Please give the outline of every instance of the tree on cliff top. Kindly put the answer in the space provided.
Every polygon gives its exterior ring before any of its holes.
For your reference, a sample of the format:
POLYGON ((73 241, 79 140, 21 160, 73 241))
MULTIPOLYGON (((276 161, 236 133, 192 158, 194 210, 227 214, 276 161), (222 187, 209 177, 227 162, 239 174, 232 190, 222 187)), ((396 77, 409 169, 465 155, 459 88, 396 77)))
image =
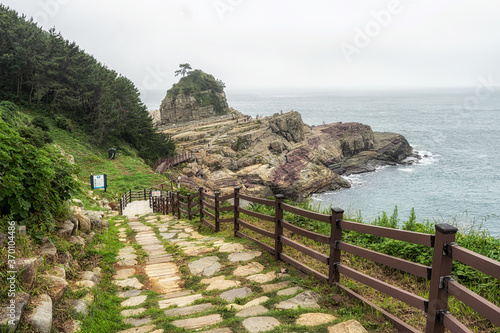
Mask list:
POLYGON ((180 69, 176 71, 175 72, 175 76, 182 75, 184 77, 186 77, 184 76, 190 72, 188 71, 193 69, 189 63, 184 63, 186 64, 181 64, 179 65, 180 69))

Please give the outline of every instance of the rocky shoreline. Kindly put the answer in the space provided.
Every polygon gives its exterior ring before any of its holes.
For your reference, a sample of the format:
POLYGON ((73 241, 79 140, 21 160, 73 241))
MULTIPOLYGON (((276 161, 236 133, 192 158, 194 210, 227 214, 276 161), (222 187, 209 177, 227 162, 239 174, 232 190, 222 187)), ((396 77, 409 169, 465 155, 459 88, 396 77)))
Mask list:
POLYGON ((280 193, 291 199, 302 200, 313 194, 350 187, 350 183, 341 176, 373 171, 382 166, 404 164, 410 163, 408 157, 415 157, 412 148, 403 136, 395 133, 373 132, 370 126, 357 123, 334 123, 317 126, 310 126, 303 123, 300 113, 294 111, 262 118, 249 120, 247 116, 233 110, 230 117, 196 125, 179 126, 162 131, 174 139, 179 150, 193 152, 196 156, 196 161, 186 164, 181 173, 181 182, 192 187, 203 186, 213 191, 218 190, 225 194, 232 192, 235 186, 240 186, 243 192, 249 195, 264 196, 280 193))

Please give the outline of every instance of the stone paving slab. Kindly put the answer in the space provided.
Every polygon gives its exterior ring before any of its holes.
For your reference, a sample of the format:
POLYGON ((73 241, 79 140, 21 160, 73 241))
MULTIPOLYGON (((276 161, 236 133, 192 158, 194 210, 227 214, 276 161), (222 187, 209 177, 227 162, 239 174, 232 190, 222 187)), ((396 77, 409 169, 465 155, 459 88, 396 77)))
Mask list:
POLYGON ((242 266, 240 266, 234 270, 233 274, 236 276, 244 276, 251 275, 259 273, 263 271, 265 267, 261 264, 257 262, 250 262, 249 264, 242 266))
POLYGON ((123 320, 124 322, 137 327, 145 325, 151 324, 152 320, 152 319, 149 315, 148 317, 140 318, 127 318, 123 320))
POLYGON ((272 281, 276 278, 276 274, 273 272, 268 272, 270 273, 262 274, 257 274, 246 277, 247 280, 257 283, 266 283, 272 281))
POLYGON ((143 313, 143 312, 147 310, 144 308, 139 308, 135 309, 125 310, 121 311, 121 315, 124 317, 138 316, 139 315, 143 313))
POLYGON ((138 296, 143 293, 143 291, 134 289, 133 289, 131 290, 130 290, 119 292, 117 294, 118 297, 122 298, 126 298, 138 296))
POLYGON ((141 289, 143 286, 142 282, 141 284, 138 279, 134 277, 135 278, 130 278, 123 280, 117 280, 113 281, 113 283, 121 287, 126 288, 124 287, 129 287, 137 289, 141 289))
POLYGON ((214 329, 206 331, 200 332, 198 333, 233 333, 233 331, 229 328, 217 328, 219 329, 214 329))
POLYGON ((118 333, 148 333, 156 329, 157 328, 153 325, 149 325, 147 326, 139 327, 135 327, 130 329, 124 330, 117 332, 118 333))
POLYGON ((212 315, 187 319, 173 321, 171 324, 177 327, 179 327, 187 329, 200 329, 204 327, 213 325, 219 323, 223 321, 222 316, 219 314, 214 314, 212 315))
POLYGON ((301 314, 295 323, 297 325, 310 326, 308 327, 322 325, 333 321, 337 319, 335 316, 329 314, 321 313, 307 313, 305 314, 301 314))
POLYGON ((192 306, 177 308, 172 309, 168 310, 165 310, 164 313, 167 316, 186 316, 202 312, 210 309, 214 306, 210 303, 205 303, 207 304, 201 304, 192 306))
POLYGON ((225 292, 220 295, 220 298, 222 298, 230 302, 237 298, 243 298, 252 294, 252 293, 251 289, 247 287, 242 287, 244 288, 233 289, 225 292))
POLYGON ((132 307, 137 306, 145 302, 147 298, 147 296, 145 295, 141 295, 133 297, 121 302, 121 306, 124 307, 132 307))
POLYGON ((220 271, 221 266, 218 262, 220 258, 214 256, 206 257, 192 262, 187 265, 193 275, 197 275, 210 276, 214 275, 216 272, 220 271))
POLYGON ((368 332, 358 321, 354 320, 350 320, 330 327, 328 327, 328 333, 368 333, 368 332))
POLYGON ((116 274, 113 277, 113 279, 117 280, 126 279, 130 277, 131 276, 135 275, 135 269, 131 268, 127 269, 123 269, 117 270, 116 274))
POLYGON ((226 305, 226 308, 229 309, 241 310, 253 307, 254 306, 259 305, 269 300, 269 297, 265 296, 261 296, 263 297, 260 297, 251 301, 250 301, 243 305, 233 304, 226 305))
POLYGON ((291 282, 287 281, 283 281, 281 282, 280 282, 272 284, 265 284, 261 286, 263 290, 264 293, 271 292, 275 290, 286 288, 289 284, 291 282))
POLYGON ((299 287, 293 287, 285 289, 284 289, 277 292, 277 296, 290 296, 295 294, 298 292, 303 290, 303 288, 299 287))
POLYGON ((171 293, 160 295, 160 297, 164 299, 168 299, 182 297, 190 295, 191 295, 195 292, 192 290, 183 290, 183 291, 171 293))
POLYGON ((242 323, 246 330, 250 333, 256 333, 263 332, 271 330, 277 326, 281 325, 281 324, 276 318, 272 317, 251 317, 246 319, 242 321, 242 323))
POLYGON ((204 297, 200 294, 195 294, 193 295, 187 296, 169 299, 163 300, 158 301, 158 302, 160 309, 164 309, 168 307, 173 305, 177 305, 178 307, 182 307, 187 306, 194 302, 196 300, 201 299, 204 297))
POLYGON ((305 291, 290 299, 281 302, 276 305, 276 309, 297 309, 299 306, 303 308, 320 308, 317 302, 319 301, 320 295, 314 292, 310 291, 305 291))
POLYGON ((240 252, 244 250, 245 249, 243 245, 242 244, 234 243, 225 243, 219 247, 219 252, 232 253, 236 252, 240 252))
POLYGON ((234 316, 239 317, 249 317, 258 316, 267 313, 269 310, 265 307, 261 305, 256 305, 242 310, 235 314, 237 315, 234 316))
POLYGON ((262 254, 260 251, 242 251, 244 252, 239 252, 231 253, 228 257, 229 261, 235 263, 233 262, 247 261, 252 260, 262 254))

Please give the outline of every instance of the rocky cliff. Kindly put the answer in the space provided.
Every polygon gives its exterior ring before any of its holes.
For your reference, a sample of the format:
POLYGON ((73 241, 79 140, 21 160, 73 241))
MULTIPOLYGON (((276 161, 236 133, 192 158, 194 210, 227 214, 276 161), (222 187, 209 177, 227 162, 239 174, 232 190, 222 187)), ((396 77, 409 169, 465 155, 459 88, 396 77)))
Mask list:
POLYGON ((226 114, 229 110, 225 94, 223 90, 224 85, 220 80, 216 80, 212 75, 207 74, 200 70, 194 70, 184 77, 170 89, 167 92, 166 96, 160 105, 161 125, 170 125, 199 120, 226 114))
POLYGON ((181 93, 175 96, 171 96, 167 95, 161 104, 160 110, 161 118, 161 124, 165 125, 182 123, 191 121, 204 119, 216 116, 218 114, 214 106, 215 104, 210 103, 208 104, 202 102, 203 100, 213 98, 209 96, 212 95, 219 101, 215 103, 223 105, 223 108, 227 109, 228 107, 225 93, 215 93, 211 91, 206 91, 198 93, 198 99, 194 96, 181 93))
POLYGON ((281 193, 289 198, 302 199, 314 193, 349 187, 350 183, 340 176, 371 171, 380 166, 402 163, 405 158, 412 154, 412 149, 405 138, 399 134, 373 132, 369 126, 357 123, 336 123, 319 126, 309 126, 304 124, 298 112, 290 112, 283 115, 276 114, 271 117, 245 121, 244 115, 238 121, 226 119, 195 126, 172 129, 166 131, 177 143, 178 147, 196 154, 196 161, 188 164, 183 169, 183 181, 194 186, 200 185, 214 190, 219 189, 223 193, 232 192, 234 186, 240 186, 245 193, 252 195, 269 195, 281 193))

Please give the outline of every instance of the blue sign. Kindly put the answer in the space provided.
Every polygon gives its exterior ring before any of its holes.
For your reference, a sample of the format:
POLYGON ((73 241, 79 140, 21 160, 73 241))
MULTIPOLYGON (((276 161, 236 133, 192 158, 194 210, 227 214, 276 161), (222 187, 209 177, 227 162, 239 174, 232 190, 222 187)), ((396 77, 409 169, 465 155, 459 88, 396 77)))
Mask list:
POLYGON ((105 174, 103 175, 91 175, 90 179, 91 183, 91 190, 104 188, 106 192, 107 184, 107 175, 105 174))

